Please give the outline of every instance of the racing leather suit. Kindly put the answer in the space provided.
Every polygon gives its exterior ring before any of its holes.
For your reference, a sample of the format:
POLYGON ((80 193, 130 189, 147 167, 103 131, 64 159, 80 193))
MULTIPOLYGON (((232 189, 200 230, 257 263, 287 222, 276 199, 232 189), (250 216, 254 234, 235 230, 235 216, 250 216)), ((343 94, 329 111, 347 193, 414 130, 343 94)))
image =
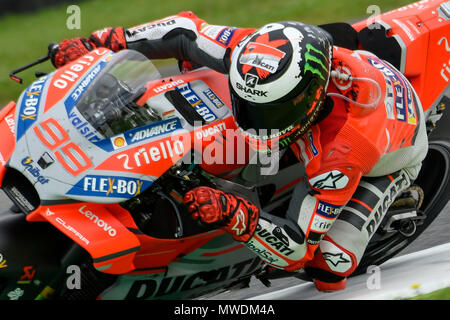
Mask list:
MULTIPOLYGON (((296 186, 286 215, 283 219, 261 211, 256 233, 244 244, 272 266, 290 271, 306 267, 314 277, 325 281, 336 282, 350 275, 356 268, 370 239, 379 225, 389 206, 400 192, 408 187, 417 176, 428 147, 422 107, 414 90, 402 74, 386 62, 367 52, 333 47, 333 70, 344 70, 355 78, 367 75, 378 83, 381 90, 381 98, 376 106, 369 111, 336 97, 331 96, 328 102, 330 113, 291 146, 293 152, 306 168, 306 175, 296 186)), ((139 51, 151 59, 173 58, 196 65, 205 66, 222 73, 228 72, 234 48, 255 29, 210 25, 190 12, 183 13, 124 30, 127 48, 139 51)), ((359 102, 372 94, 363 82, 334 80, 328 86, 327 93, 338 93, 359 102)), ((92 33, 100 40, 108 34, 106 29, 92 33)))

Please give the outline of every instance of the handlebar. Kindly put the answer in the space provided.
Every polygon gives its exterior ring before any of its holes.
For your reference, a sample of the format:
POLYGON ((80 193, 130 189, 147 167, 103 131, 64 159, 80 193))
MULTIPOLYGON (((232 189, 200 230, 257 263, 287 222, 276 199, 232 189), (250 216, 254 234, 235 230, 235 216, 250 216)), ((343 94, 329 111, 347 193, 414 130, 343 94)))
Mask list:
MULTIPOLYGON (((29 64, 14 70, 9 74, 10 79, 21 84, 23 83, 23 79, 15 75, 36 65, 40 64, 48 60, 53 58, 56 53, 58 49, 58 44, 53 42, 49 44, 48 49, 47 55, 29 64)), ((45 73, 41 72, 37 72, 34 74, 38 77, 45 75, 45 73)))

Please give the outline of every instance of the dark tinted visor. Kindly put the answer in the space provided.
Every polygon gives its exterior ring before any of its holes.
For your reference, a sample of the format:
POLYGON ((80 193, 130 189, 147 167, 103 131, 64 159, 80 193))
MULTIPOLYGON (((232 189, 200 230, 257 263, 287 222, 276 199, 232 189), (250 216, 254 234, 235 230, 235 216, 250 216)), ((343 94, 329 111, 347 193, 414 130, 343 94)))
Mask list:
POLYGON ((250 102, 239 97, 231 90, 232 103, 234 116, 240 128, 244 130, 253 129, 257 131, 264 129, 271 130, 276 129, 282 131, 292 125, 302 123, 308 119, 314 100, 318 99, 317 92, 319 85, 314 79, 301 94, 284 102, 276 103, 258 104, 250 102))

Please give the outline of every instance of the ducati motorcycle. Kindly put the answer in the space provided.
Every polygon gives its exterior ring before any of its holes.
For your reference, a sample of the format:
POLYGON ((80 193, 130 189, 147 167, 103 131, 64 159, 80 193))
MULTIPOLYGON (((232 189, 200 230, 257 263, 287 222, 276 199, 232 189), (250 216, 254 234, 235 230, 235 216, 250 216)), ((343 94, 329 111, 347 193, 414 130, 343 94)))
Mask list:
MULTIPOLYGON (((260 175, 268 164, 253 160, 255 155, 243 151, 239 136, 229 136, 238 130, 232 116, 227 77, 222 74, 203 68, 162 77, 155 66, 140 53, 130 50, 114 53, 104 48, 99 48, 49 74, 36 73, 38 79, 26 88, 16 102, 12 101, 0 110, 0 187, 14 205, 0 214, 0 299, 63 299, 191 299, 248 286, 253 276, 268 285, 271 279, 290 276, 310 281, 304 272, 276 272, 242 244, 236 242, 222 230, 197 224, 188 214, 182 200, 187 191, 198 186, 209 186, 241 195, 273 215, 282 215, 286 210, 294 187, 304 174, 304 168, 289 150, 280 156, 277 175, 260 175), (220 159, 231 140, 235 158, 226 166, 210 159, 220 159)), ((335 23, 320 26, 332 35, 335 46, 369 51, 397 68, 412 84, 422 103, 429 136, 429 151, 418 177, 412 186, 401 194, 381 221, 376 221, 377 229, 355 274, 363 273, 368 266, 380 264, 397 254, 419 236, 440 213, 450 198, 450 113, 444 110, 450 105, 450 1, 421 1, 355 24, 335 23)), ((21 82, 19 72, 49 59, 54 46, 50 46, 48 56, 12 72, 11 79, 21 82)))

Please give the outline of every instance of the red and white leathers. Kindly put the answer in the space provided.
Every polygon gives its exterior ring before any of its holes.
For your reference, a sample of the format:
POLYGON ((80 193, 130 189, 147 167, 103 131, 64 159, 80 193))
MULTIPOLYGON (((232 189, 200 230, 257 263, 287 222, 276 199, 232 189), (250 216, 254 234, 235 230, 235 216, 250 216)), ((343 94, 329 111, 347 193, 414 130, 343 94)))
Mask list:
MULTIPOLYGON (((367 52, 334 47, 333 54, 333 70, 353 76, 352 80, 341 80, 337 77, 333 78, 328 87, 328 109, 332 111, 291 146, 298 159, 304 163, 307 175, 296 187, 286 216, 282 218, 261 212, 255 232, 245 245, 272 266, 290 271, 307 267, 320 287, 320 281, 337 282, 351 274, 358 264, 370 239, 396 195, 409 186, 416 177, 427 151, 427 139, 422 108, 417 96, 408 81, 394 68, 387 63, 367 52), (360 78, 369 78, 373 81, 364 80, 360 78)), ((110 29, 99 30, 90 37, 96 39, 97 45, 104 44, 116 51, 123 48, 138 50, 151 59, 157 59, 174 57, 181 61, 208 67, 222 73, 228 72, 233 51, 245 37, 256 30, 250 29, 211 25, 188 11, 176 15, 128 29, 114 28, 120 31, 111 37, 110 29), (125 35, 126 44, 118 45, 114 38, 123 31, 125 35)))

